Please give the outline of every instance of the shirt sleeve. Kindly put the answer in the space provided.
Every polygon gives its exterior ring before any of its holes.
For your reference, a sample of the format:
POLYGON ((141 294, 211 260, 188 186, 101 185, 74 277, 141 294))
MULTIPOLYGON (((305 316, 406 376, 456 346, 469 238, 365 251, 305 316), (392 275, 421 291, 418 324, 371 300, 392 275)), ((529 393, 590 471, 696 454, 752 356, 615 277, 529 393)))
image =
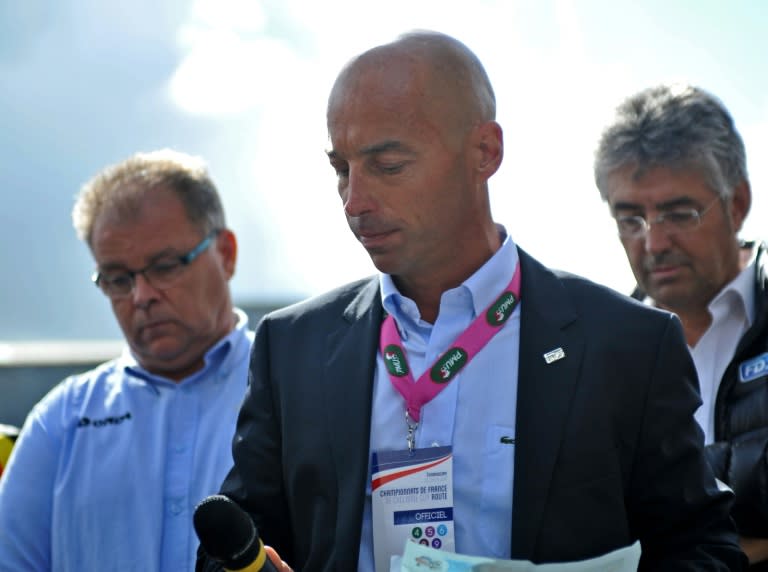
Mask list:
POLYGON ((61 400, 50 395, 31 410, 20 433, 5 471, 0 479, 0 566, 0 572, 8 572, 22 570, 29 572, 46 572, 53 569, 51 558, 51 538, 52 506, 60 447, 60 439, 57 412, 61 406, 61 400))

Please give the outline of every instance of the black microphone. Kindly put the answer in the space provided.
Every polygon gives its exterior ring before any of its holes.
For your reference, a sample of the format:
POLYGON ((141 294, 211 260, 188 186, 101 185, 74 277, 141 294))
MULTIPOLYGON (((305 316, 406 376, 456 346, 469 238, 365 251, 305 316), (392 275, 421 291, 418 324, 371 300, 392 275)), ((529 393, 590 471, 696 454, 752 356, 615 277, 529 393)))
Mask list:
POLYGON ((218 562, 228 571, 253 572, 278 572, 266 553, 256 527, 249 515, 236 503, 224 495, 211 495, 201 501, 195 509, 193 517, 194 527, 203 549, 210 557, 218 562))

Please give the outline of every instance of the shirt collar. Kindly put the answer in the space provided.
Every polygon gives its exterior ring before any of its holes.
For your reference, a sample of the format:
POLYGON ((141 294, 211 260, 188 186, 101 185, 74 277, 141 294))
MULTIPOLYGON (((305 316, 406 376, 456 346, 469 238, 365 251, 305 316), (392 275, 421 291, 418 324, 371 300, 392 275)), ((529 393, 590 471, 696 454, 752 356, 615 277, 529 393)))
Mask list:
POLYGON ((729 283, 715 296, 708 306, 710 312, 714 319, 730 312, 740 311, 746 321, 747 328, 751 326, 753 319, 755 308, 754 277, 756 270, 755 259, 753 255, 749 264, 729 283))
MULTIPOLYGON (((473 317, 478 315, 482 312, 498 297, 502 290, 511 280, 518 262, 519 258, 515 243, 502 225, 496 224, 502 243, 500 247, 483 266, 463 282, 457 289, 464 289, 471 296, 473 317)), ((386 312, 392 315, 399 325, 406 323, 413 325, 420 323, 418 311, 414 302, 400 293, 397 288, 391 275, 380 273, 379 279, 382 304, 386 312)), ((405 332, 401 326, 401 335, 405 332)))
MULTIPOLYGON (((244 352, 249 351, 248 322, 248 316, 238 308, 232 308, 236 318, 236 325, 230 332, 211 347, 204 355, 204 367, 178 383, 163 376, 151 373, 140 365, 130 350, 129 346, 125 346, 121 355, 118 359, 118 369, 122 369, 126 374, 153 384, 157 383, 178 385, 182 383, 191 383, 195 380, 207 377, 212 370, 220 368, 226 376, 244 352)), ((214 379, 219 380, 221 376, 214 376, 214 379)))

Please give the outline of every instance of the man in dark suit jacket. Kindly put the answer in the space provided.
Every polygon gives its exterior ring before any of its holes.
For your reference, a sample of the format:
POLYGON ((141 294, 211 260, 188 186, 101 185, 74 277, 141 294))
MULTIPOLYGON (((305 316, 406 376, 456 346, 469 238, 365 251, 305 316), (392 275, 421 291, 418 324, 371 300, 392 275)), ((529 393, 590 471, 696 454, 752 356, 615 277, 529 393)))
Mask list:
MULTIPOLYGON (((729 515, 732 493, 720 490, 703 456, 701 433, 692 415, 699 403, 696 378, 677 319, 578 277, 550 272, 519 248, 491 217, 487 182, 502 162, 503 144, 491 85, 479 61, 463 44, 440 33, 415 32, 353 58, 336 80, 328 104, 329 158, 338 176, 338 189, 350 228, 369 253, 380 274, 266 316, 257 329, 250 367, 250 386, 241 411, 233 447, 235 465, 221 489, 252 516, 265 542, 299 570, 372 570, 376 535, 371 524, 371 453, 383 442, 399 443, 407 424, 382 410, 392 405, 400 416, 409 402, 392 392, 380 344, 383 319, 392 315, 415 376, 431 355, 418 349, 451 328, 451 303, 478 295, 478 283, 486 280, 503 290, 515 270, 521 277, 520 289, 510 284, 516 306, 512 316, 447 386, 455 400, 446 402, 442 394, 420 407, 426 413, 414 430, 416 447, 428 447, 420 435, 446 419, 454 457, 455 513, 456 552, 547 562, 587 559, 641 541, 641 570, 741 570, 744 562, 729 515), (483 460, 484 443, 466 443, 465 429, 490 423, 500 414, 512 432, 510 458, 491 462, 490 481, 512 468, 507 484, 473 480, 464 473, 483 460), (501 535, 500 550, 483 549, 485 525, 491 522, 487 535, 501 535), (499 500, 491 511, 475 510, 491 488, 499 500), (502 400, 499 396, 510 386, 517 389, 502 400), (467 425, 467 407, 475 407, 467 425)), ((438 351, 457 347, 450 339, 438 351)))

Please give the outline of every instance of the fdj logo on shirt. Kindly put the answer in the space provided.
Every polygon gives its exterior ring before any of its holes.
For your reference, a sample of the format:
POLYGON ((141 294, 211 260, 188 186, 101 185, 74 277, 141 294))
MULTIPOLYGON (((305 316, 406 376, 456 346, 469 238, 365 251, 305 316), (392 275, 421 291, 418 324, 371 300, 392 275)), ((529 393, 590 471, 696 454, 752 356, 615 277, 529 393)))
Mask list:
POLYGON ((396 345, 389 345, 384 348, 384 355, 386 367, 391 375, 399 377, 407 376, 408 372, 408 367, 407 362, 401 348, 396 345))
POLYGON ((468 354, 462 348, 454 347, 441 357, 431 369, 430 376, 433 381, 437 383, 446 383, 461 370, 468 360, 468 354))
POLYGON ((739 366, 739 380, 742 382, 749 382, 764 376, 768 374, 768 352, 761 355, 742 362, 739 366))
POLYGON ((505 292, 488 310, 486 314, 486 319, 489 325, 494 326, 499 326, 505 322, 511 315, 517 303, 517 299, 513 292, 505 292))

